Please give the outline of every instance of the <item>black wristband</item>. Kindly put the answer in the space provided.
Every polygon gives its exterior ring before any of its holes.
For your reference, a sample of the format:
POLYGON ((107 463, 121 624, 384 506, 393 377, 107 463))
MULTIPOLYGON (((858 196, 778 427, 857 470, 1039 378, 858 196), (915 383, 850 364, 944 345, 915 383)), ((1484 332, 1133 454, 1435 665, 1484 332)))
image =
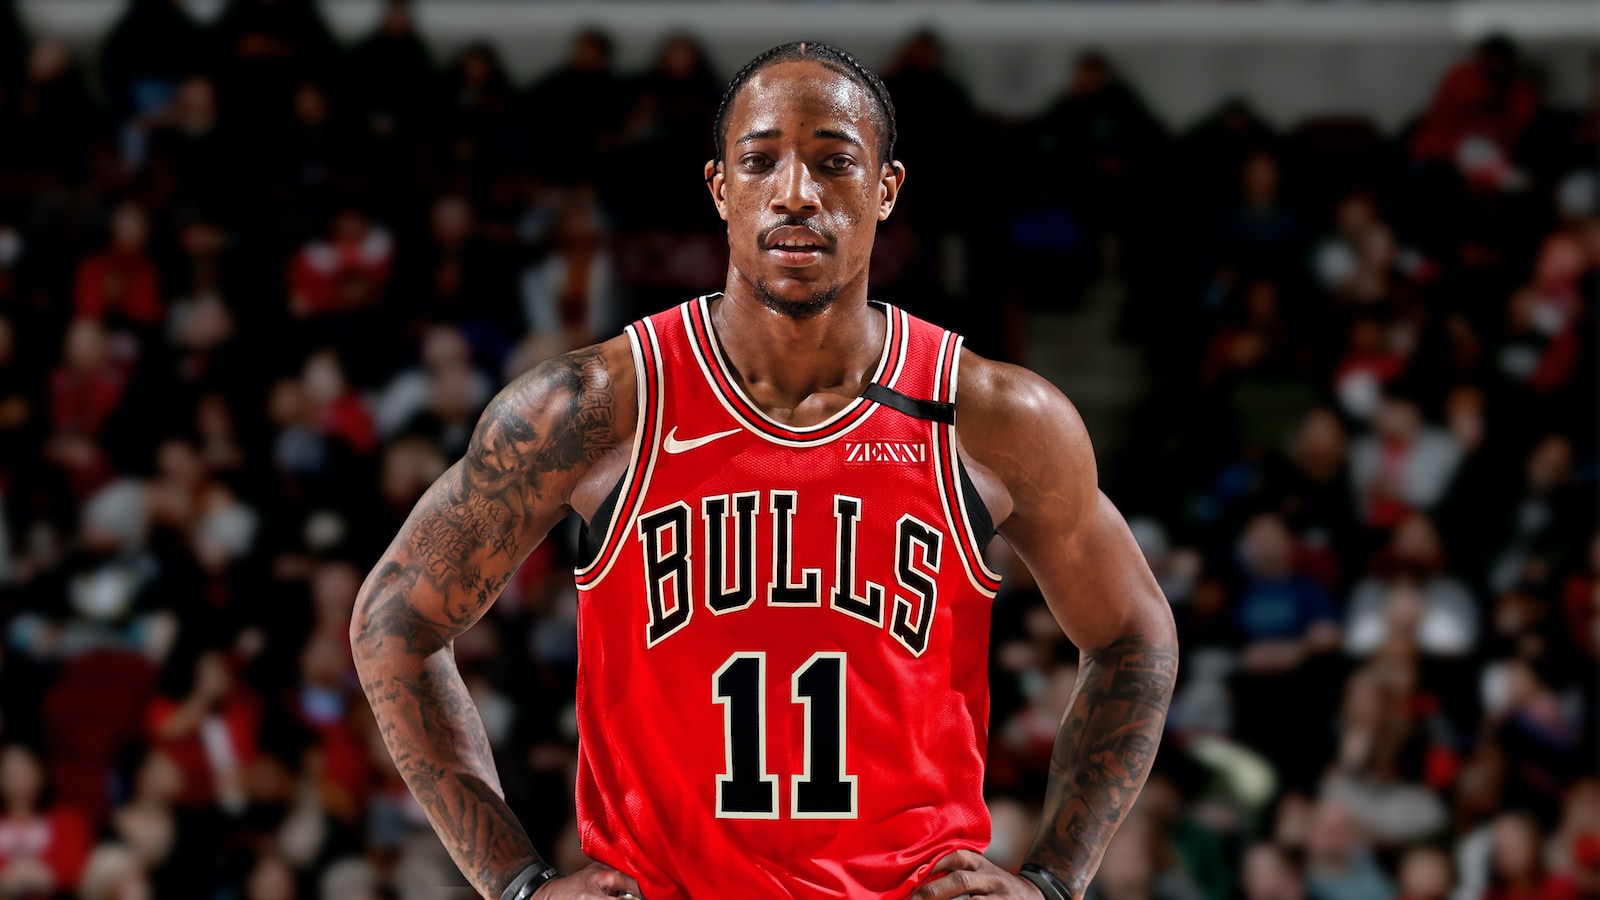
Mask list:
POLYGON ((1021 867, 1018 875, 1033 884, 1039 889, 1046 900, 1072 900, 1072 896, 1068 888, 1055 876, 1043 867, 1033 863, 1025 863, 1021 867))
POLYGON ((501 895, 501 900, 527 900, 535 894, 537 890, 549 881, 560 876, 560 871, 542 861, 535 861, 514 878, 501 895))

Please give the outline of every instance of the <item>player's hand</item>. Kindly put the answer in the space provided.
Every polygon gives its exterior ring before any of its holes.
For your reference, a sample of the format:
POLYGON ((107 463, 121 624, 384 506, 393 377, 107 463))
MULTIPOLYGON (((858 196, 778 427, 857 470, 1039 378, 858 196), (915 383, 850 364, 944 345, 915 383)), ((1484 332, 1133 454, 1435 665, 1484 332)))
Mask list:
POLYGON ((610 898, 625 897, 642 898, 642 890, 634 878, 601 863, 594 863, 570 875, 554 878, 541 887, 534 893, 534 900, 593 900, 597 898, 610 898))
POLYGON ((933 869, 934 874, 945 873, 920 887, 912 896, 910 900, 953 900, 964 897, 981 897, 1010 898, 1014 900, 1041 900, 1040 890, 1024 879, 1007 871, 980 854, 970 850, 958 850, 941 859, 933 869))

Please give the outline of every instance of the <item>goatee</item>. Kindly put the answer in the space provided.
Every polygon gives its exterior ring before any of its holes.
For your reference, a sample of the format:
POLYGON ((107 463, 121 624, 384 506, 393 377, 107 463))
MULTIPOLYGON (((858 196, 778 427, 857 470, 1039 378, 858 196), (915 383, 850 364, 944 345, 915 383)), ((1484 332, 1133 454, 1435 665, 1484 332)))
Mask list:
POLYGON ((815 290, 809 298, 802 300, 790 300, 779 297, 773 293, 763 278, 752 285, 757 296, 767 308, 785 317, 796 320, 805 320, 821 314, 829 309, 837 298, 841 290, 841 285, 836 285, 815 290))

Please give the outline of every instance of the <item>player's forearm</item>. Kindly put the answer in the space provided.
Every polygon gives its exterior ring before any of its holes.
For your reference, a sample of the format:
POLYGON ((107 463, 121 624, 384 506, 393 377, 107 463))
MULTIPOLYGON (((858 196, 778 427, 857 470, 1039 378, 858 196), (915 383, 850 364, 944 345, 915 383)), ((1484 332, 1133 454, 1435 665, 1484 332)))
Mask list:
POLYGON ((1098 866, 1107 844, 1133 805, 1145 781, 1159 744, 1176 675, 1177 647, 1171 636, 1127 636, 1085 657, 1054 748, 1041 830, 1027 861, 1044 867, 1068 886, 1074 896, 1080 898, 1098 866))
POLYGON ((379 574, 371 596, 365 592, 353 619, 352 640, 358 672, 383 738, 397 768, 459 868, 482 895, 496 897, 519 872, 538 857, 525 832, 505 801, 482 721, 455 664, 453 646, 394 597, 384 598, 384 578, 379 574))

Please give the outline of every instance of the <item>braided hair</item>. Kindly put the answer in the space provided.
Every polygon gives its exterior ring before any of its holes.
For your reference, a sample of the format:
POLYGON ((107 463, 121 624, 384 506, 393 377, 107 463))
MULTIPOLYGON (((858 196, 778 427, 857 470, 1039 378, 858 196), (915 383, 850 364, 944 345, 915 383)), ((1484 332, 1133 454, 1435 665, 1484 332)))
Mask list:
POLYGON ((829 44, 813 41, 801 41, 779 45, 760 54, 744 65, 728 83, 716 114, 713 137, 716 163, 721 164, 725 156, 728 119, 735 99, 746 82, 758 72, 775 63, 794 60, 810 60, 849 78, 866 89, 873 98, 877 107, 874 123, 878 133, 881 163, 891 164, 897 135, 894 106, 882 79, 847 51, 829 44))

